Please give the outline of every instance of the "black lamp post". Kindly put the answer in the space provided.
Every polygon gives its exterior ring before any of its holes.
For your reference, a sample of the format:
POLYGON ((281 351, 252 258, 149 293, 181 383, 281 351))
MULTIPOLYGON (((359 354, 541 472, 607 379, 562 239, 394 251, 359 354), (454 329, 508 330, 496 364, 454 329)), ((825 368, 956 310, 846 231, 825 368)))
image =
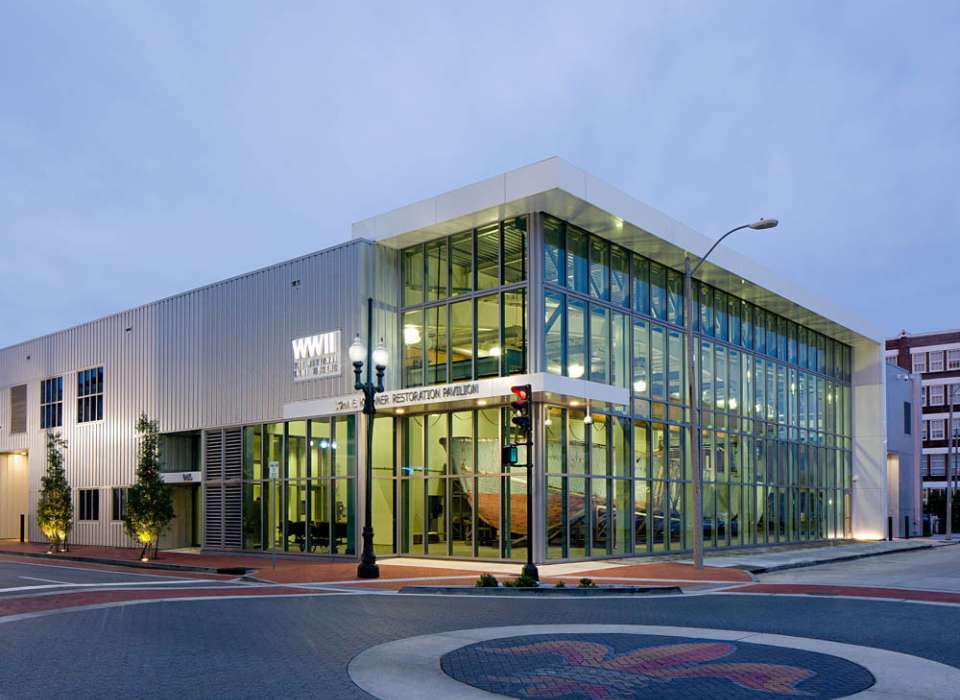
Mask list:
MULTIPOLYGON (((366 447, 365 512, 364 523, 362 531, 362 552, 357 572, 358 578, 371 579, 379 578, 379 571, 374 550, 372 518, 372 465, 373 425, 375 412, 375 395, 384 391, 383 381, 384 373, 389 361, 389 356, 382 339, 376 348, 366 347, 358 334, 349 349, 349 357, 353 365, 355 377, 355 390, 363 392, 363 400, 362 413, 367 416, 366 437, 366 447), (376 385, 372 381, 371 370, 375 366, 376 371, 376 385), (361 380, 364 364, 366 358, 366 381, 361 380)), ((372 314, 373 298, 368 300, 368 341, 372 335, 372 314)))

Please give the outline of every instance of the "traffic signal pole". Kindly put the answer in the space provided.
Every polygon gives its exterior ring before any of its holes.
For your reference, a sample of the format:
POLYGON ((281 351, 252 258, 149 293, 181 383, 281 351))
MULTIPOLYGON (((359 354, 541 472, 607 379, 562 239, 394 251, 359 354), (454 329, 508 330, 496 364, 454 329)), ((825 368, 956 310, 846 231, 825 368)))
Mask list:
POLYGON ((532 458, 533 450, 530 400, 531 396, 531 384, 511 387, 511 391, 516 398, 511 404, 514 413, 511 419, 511 425, 516 427, 519 439, 515 442, 511 441, 504 451, 505 460, 511 467, 518 466, 518 453, 516 449, 519 445, 526 446, 525 465, 527 477, 526 488, 527 561, 522 571, 523 575, 539 582, 539 571, 534 563, 533 530, 533 479, 534 475, 532 458))

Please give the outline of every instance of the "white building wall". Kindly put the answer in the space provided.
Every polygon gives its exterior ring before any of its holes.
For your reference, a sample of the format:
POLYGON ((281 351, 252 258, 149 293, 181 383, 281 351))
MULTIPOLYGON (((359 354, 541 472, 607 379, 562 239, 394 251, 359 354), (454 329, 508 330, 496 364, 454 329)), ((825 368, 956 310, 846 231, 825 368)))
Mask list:
MULTIPOLYGON (((375 255, 395 255, 394 251, 373 252, 376 247, 367 241, 353 242, 0 350, 0 452, 28 451, 29 472, 30 540, 42 539, 33 516, 45 462, 45 432, 40 429, 40 382, 49 377, 63 376, 63 435, 68 444, 64 462, 72 488, 100 487, 100 521, 76 522, 71 540, 75 543, 114 546, 130 545, 120 522, 110 522, 110 486, 128 486, 134 481, 136 454, 134 423, 142 410, 159 421, 162 433, 280 420, 284 403, 346 394, 353 389, 346 349, 356 333, 365 330, 365 290, 396 284, 396 279, 373 280, 367 259, 375 255), (291 339, 340 328, 343 371, 340 377, 301 382, 293 382, 291 339), (104 367, 104 419, 96 423, 76 423, 76 371, 100 366, 104 367), (27 432, 10 435, 10 386, 28 385, 27 432)), ((381 317, 382 334, 389 335, 381 317)))
POLYGON ((886 411, 885 390, 886 376, 883 351, 880 343, 863 341, 853 345, 853 375, 852 380, 853 406, 852 528, 854 537, 860 539, 879 539, 885 536, 887 524, 887 488, 886 411))

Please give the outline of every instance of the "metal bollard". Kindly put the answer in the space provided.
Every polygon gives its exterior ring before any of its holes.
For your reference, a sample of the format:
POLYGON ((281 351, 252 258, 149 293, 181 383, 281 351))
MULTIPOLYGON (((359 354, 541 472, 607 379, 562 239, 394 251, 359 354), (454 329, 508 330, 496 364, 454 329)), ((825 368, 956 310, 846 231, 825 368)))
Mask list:
POLYGON ((20 536, 19 540, 21 544, 25 542, 25 525, 26 521, 25 518, 25 514, 21 513, 20 516, 20 536))
POLYGON ((910 539, 910 519, 909 515, 904 515, 904 539, 910 539))
POLYGON ((888 538, 887 536, 888 541, 892 541, 894 539, 893 532, 893 517, 888 515, 888 538))

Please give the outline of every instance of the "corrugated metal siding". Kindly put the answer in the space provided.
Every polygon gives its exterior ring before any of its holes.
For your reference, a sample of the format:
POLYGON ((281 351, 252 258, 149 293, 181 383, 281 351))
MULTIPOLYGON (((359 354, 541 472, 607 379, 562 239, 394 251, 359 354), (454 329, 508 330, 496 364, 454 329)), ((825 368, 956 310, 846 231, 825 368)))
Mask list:
MULTIPOLYGON (((387 308, 396 304, 396 252, 359 240, 27 342, 0 351, 0 451, 29 450, 31 515, 35 508, 40 479, 45 466, 45 437, 39 426, 40 381, 51 376, 64 376, 63 434, 69 445, 65 458, 68 478, 74 488, 101 487, 101 521, 75 524, 73 542, 111 546, 132 545, 119 524, 109 521, 110 486, 130 485, 134 479, 136 460, 135 421, 142 410, 158 420, 163 433, 280 420, 284 403, 351 393, 352 379, 346 350, 358 330, 365 332, 365 300, 369 288, 387 308), (341 377, 293 383, 291 339, 340 328, 344 369, 341 377), (104 421, 76 424, 76 371, 104 366, 104 421), (27 434, 10 434, 10 386, 27 383, 27 434)), ((385 315, 380 322, 396 359, 396 322, 385 315)), ((29 537, 41 539, 32 514, 29 537)))

